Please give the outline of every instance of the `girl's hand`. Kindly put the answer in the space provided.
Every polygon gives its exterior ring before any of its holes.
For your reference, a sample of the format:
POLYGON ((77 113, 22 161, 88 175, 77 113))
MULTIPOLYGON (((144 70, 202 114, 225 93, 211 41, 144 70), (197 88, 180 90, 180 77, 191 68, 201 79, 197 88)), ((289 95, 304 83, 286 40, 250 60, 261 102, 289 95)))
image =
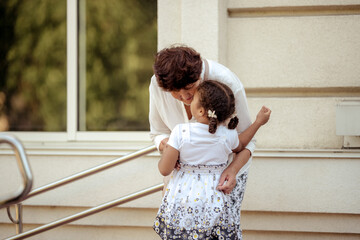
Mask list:
POLYGON ((263 106, 257 115, 255 122, 256 122, 261 125, 263 125, 267 123, 269 119, 271 114, 271 110, 268 108, 264 106, 263 106))
POLYGON ((164 150, 167 143, 169 139, 170 138, 166 138, 164 139, 160 142, 159 149, 160 152, 164 152, 162 151, 164 150))

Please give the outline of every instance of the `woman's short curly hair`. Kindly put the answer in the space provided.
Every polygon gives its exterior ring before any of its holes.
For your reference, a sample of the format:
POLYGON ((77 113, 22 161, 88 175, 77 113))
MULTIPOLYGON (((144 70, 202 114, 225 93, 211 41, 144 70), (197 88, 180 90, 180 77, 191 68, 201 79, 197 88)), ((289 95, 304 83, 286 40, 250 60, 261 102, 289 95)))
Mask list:
POLYGON ((158 83, 161 88, 167 91, 177 91, 184 88, 189 84, 196 82, 200 77, 202 69, 202 60, 200 54, 192 48, 182 45, 178 46, 173 46, 164 49, 158 52, 155 57, 155 62, 153 67, 154 73, 156 77, 158 83))

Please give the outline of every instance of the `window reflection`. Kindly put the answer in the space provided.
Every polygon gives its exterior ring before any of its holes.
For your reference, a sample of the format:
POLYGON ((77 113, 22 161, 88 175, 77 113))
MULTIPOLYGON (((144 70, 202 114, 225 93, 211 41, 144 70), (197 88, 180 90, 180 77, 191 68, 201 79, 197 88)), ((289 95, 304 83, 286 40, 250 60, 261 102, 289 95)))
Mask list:
POLYGON ((0 1, 0 8, 0 88, 0 131, 66 131, 66 0, 33 0, 31 1, 0 1))
POLYGON ((153 57, 156 52, 157 30, 157 0, 148 1, 138 0, 106 0, 102 1, 94 0, 79 0, 79 23, 79 75, 80 79, 79 86, 79 130, 84 131, 149 130, 148 117, 148 87, 152 72, 153 57))

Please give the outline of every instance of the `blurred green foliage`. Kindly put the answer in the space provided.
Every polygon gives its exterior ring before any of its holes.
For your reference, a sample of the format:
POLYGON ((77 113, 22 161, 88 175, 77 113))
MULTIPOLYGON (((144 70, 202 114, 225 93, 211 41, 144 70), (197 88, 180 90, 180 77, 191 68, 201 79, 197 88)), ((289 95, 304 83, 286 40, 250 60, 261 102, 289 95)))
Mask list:
POLYGON ((86 13, 86 107, 86 130, 149 130, 148 117, 149 106, 148 101, 148 87, 152 72, 153 57, 156 52, 157 36, 157 0, 145 1, 139 0, 133 1, 105 0, 107 1, 88 0, 85 5, 86 13))
POLYGON ((1 100, 0 105, 0 129, 14 131, 66 131, 66 1, 48 1, 34 0, 30 1, 2 0, 0 4, 0 74, 1 78, 0 89, 1 100))
MULTIPOLYGON (((85 70, 80 72, 80 79, 86 82, 79 84, 85 87, 85 97, 85 103, 81 102, 79 107, 84 107, 85 116, 79 116, 85 123, 84 129, 89 131, 142 130, 148 130, 148 87, 152 71, 153 57, 156 52, 157 28, 157 1, 127 0, 91 0, 85 1, 81 0, 79 6, 86 9, 80 9, 80 13, 85 13, 85 24, 80 24, 80 32, 85 30, 85 41, 78 42, 85 45, 86 54, 80 53, 80 65, 84 62, 85 70)), ((34 0, 28 1, 0 0, 0 11, 0 130, 21 131, 66 131, 66 0, 34 0)))

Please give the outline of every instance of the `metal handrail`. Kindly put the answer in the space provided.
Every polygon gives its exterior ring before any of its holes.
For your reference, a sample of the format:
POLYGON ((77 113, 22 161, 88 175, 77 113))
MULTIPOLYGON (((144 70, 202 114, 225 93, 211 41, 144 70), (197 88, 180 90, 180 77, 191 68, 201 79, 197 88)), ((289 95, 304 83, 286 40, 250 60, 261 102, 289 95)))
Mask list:
POLYGON ((17 235, 11 237, 6 239, 7 240, 23 239, 43 232, 69 223, 86 217, 105 210, 116 206, 148 195, 154 193, 163 189, 164 184, 163 183, 154 186, 120 198, 100 205, 75 214, 55 221, 50 223, 17 235))
POLYGON ((13 148, 19 169, 23 180, 22 185, 17 192, 8 197, 4 197, 4 199, 0 199, 0 209, 17 203, 23 201, 31 190, 33 182, 32 172, 31 171, 24 148, 20 140, 13 136, 5 134, 0 134, 0 143, 7 143, 13 148))
POLYGON ((97 166, 70 176, 51 183, 35 189, 28 194, 25 198, 26 199, 47 191, 51 190, 64 185, 75 181, 80 179, 110 168, 134 159, 150 153, 156 150, 156 147, 157 146, 153 145, 137 151, 133 153, 131 153, 125 156, 118 158, 97 166))
MULTIPOLYGON (((98 206, 73 215, 42 226, 26 232, 25 233, 21 233, 22 225, 20 218, 20 222, 15 222, 12 220, 15 224, 19 224, 21 226, 17 226, 17 232, 18 234, 6 239, 21 239, 32 236, 37 234, 57 227, 74 221, 91 215, 96 213, 118 205, 124 203, 143 197, 158 191, 162 190, 164 184, 159 184, 154 186, 129 195, 121 198, 98 206)), ((156 146, 153 145, 140 150, 122 157, 118 158, 97 166, 89 169, 51 183, 38 188, 34 190, 29 193, 31 186, 27 191, 21 198, 16 201, 12 201, 11 205, 16 203, 19 211, 21 208, 21 204, 20 202, 34 196, 48 191, 91 175, 134 159, 150 153, 156 150, 156 146)), ((21 157, 25 156, 26 158, 25 152, 22 147, 21 157)), ((8 214, 11 220, 12 218, 9 212, 9 208, 8 210, 8 214)))

